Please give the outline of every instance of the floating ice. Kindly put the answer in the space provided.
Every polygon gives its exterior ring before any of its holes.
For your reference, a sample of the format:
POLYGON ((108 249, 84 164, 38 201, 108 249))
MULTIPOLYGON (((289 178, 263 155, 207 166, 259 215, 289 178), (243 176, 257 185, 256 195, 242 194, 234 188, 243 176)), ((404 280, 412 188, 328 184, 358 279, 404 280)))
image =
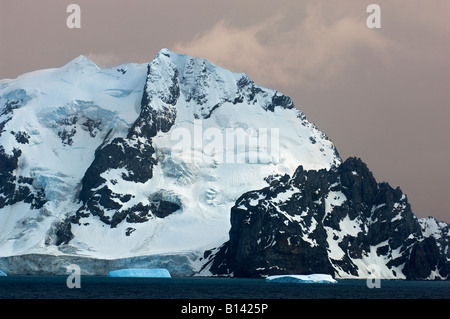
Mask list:
POLYGON ((313 274, 309 275, 280 275, 268 276, 265 280, 269 282, 273 282, 306 283, 336 283, 338 282, 334 279, 333 279, 331 275, 325 274, 313 274))
POLYGON ((4 271, 0 270, 0 277, 3 276, 7 276, 7 275, 4 271))
POLYGON ((150 278, 171 278, 171 276, 168 270, 163 268, 149 269, 132 268, 128 269, 123 269, 111 271, 109 273, 109 277, 129 277, 150 278))

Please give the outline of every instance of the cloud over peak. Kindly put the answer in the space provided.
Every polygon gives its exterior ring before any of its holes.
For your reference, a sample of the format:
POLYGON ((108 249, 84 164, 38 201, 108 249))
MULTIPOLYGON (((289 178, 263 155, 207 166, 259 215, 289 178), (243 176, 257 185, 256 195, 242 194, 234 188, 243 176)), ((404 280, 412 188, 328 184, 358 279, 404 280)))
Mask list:
POLYGON ((174 47, 175 51, 195 56, 205 56, 214 63, 231 69, 237 72, 247 72, 254 80, 266 85, 276 84, 284 86, 294 82, 304 85, 318 83, 336 78, 354 61, 354 55, 363 49, 380 55, 392 46, 391 41, 380 32, 375 32, 366 26, 366 13, 341 15, 332 17, 326 17, 327 10, 323 10, 320 4, 309 3, 305 9, 306 16, 295 23, 286 24, 285 13, 278 12, 267 20, 251 25, 243 27, 234 26, 223 19, 217 23, 208 31, 187 42, 179 42, 174 47))

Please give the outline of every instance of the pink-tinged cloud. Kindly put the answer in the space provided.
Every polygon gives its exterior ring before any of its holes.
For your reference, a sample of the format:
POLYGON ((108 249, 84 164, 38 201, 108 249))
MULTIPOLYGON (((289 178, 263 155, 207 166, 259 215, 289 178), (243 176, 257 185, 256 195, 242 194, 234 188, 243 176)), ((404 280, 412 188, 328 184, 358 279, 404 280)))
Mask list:
POLYGON ((306 6, 306 16, 296 24, 286 27, 283 13, 278 13, 269 19, 254 25, 243 27, 237 27, 224 20, 219 21, 208 31, 195 37, 190 41, 177 43, 173 50, 195 56, 202 56, 206 57, 216 64, 229 68, 237 72, 247 72, 254 80, 267 85, 272 85, 276 84, 284 86, 294 83, 304 85, 319 83, 338 77, 354 61, 354 54, 363 50, 374 53, 379 56, 383 56, 395 45, 380 32, 376 32, 366 27, 365 14, 339 16, 331 20, 324 17, 324 11, 322 5, 310 4, 306 6))

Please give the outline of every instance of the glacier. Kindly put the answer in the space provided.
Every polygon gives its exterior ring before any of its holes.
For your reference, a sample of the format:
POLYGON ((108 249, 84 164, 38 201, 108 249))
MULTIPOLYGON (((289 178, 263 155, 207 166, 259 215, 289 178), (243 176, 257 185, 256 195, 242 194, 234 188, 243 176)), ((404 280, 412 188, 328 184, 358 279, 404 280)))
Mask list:
POLYGON ((10 275, 56 275, 63 276, 67 275, 67 266, 74 264, 80 266, 81 275, 96 276, 108 276, 109 272, 119 269, 130 269, 134 268, 147 269, 155 269, 164 268, 170 273, 172 277, 178 277, 193 276, 197 274, 201 265, 197 255, 192 253, 182 253, 174 255, 169 254, 161 255, 156 255, 140 256, 125 258, 110 259, 94 258, 82 256, 65 254, 56 255, 46 254, 26 254, 4 257, 0 257, 0 269, 4 270, 10 275))

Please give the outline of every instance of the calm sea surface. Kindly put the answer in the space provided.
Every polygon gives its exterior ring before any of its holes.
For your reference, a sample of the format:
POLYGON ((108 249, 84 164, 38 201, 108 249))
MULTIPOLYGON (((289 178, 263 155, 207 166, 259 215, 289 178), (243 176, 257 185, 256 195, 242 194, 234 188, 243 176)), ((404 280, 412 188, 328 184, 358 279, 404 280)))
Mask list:
POLYGON ((0 299, 450 299, 450 281, 413 281, 381 280, 380 288, 368 288, 365 280, 338 280, 338 284, 315 284, 279 283, 267 282, 263 279, 209 278, 200 278, 196 277, 186 278, 118 278, 87 276, 81 276, 81 288, 67 288, 66 281, 67 277, 61 276, 9 276, 0 278, 0 299))

